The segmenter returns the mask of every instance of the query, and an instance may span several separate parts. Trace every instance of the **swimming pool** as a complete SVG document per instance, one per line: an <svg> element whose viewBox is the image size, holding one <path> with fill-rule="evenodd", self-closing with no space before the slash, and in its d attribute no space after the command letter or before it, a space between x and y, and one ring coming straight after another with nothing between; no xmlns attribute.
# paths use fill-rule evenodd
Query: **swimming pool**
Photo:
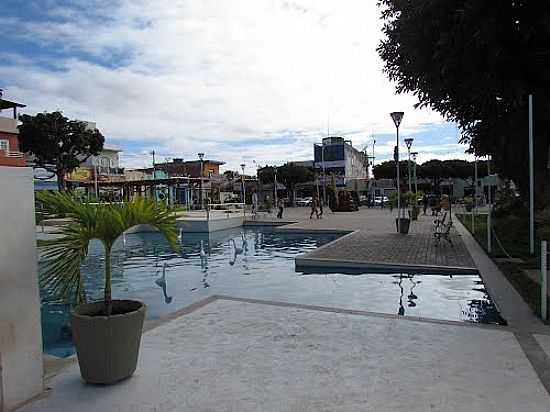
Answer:
<svg viewBox="0 0 550 412"><path fill-rule="evenodd" d="M125 242L119 239L113 250L113 297L138 299L146 303L148 319L157 318L214 294L308 304L395 314L419 316L430 318L490 323L503 322L478 275L449 276L397 274L348 274L340 273L306 274L295 270L294 258L338 238L339 234L290 233L279 231L269 227L253 227L205 234L184 234L178 253L173 253L159 233L137 233L127 235ZM49 303L48 291L42 290L42 321L45 352L57 356L70 356L74 351L71 340L68 305ZM103 285L103 251L99 242L92 242L87 259L82 268L86 286L93 299L101 298Z"/></svg>

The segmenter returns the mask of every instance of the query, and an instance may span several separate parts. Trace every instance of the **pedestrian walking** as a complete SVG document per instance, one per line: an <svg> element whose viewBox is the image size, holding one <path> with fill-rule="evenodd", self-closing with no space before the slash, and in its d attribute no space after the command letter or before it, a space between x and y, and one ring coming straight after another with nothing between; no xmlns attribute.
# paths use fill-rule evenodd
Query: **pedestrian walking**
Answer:
<svg viewBox="0 0 550 412"><path fill-rule="evenodd" d="M277 205L278 209L277 219L282 219L283 217L284 207L284 203L283 199L278 199Z"/></svg>
<svg viewBox="0 0 550 412"><path fill-rule="evenodd" d="M423 199L423 215L425 215L427 214L428 202L428 198L426 194L424 194Z"/></svg>
<svg viewBox="0 0 550 412"><path fill-rule="evenodd" d="M323 213L323 202L321 201L319 201L319 213L318 218L321 219L322 219Z"/></svg>
<svg viewBox="0 0 550 412"><path fill-rule="evenodd" d="M311 201L311 208L310 219L312 219L313 215L314 214L315 214L317 219L319 219L318 204L319 202L316 196L313 196L312 200Z"/></svg>
<svg viewBox="0 0 550 412"><path fill-rule="evenodd" d="M255 220L256 220L258 208L258 195L255 189L253 187L252 191L253 190L251 197L252 203L252 219Z"/></svg>

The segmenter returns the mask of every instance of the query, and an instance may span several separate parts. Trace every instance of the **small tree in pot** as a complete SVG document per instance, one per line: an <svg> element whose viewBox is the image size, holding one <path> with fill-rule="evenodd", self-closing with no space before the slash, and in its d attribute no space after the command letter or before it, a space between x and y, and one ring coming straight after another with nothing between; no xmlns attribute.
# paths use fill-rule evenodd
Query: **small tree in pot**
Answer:
<svg viewBox="0 0 550 412"><path fill-rule="evenodd" d="M160 231L175 250L177 242L174 214L168 211L164 205L148 200L137 198L123 204L94 204L82 203L67 193L51 192L44 192L37 194L37 200L43 203L46 210L52 213L63 213L70 218L70 223L63 227L59 237L40 242L44 267L40 277L41 286L63 300L73 303L79 303L71 317L71 324L82 377L86 381L90 383L110 384L131 376L136 368L146 306L141 302L129 300L113 300L111 293L111 251L116 240L127 230L136 225L148 224ZM93 238L101 241L105 250L105 275L104 298L98 302L86 303L86 293L80 273L80 266L88 251L88 245Z"/></svg>

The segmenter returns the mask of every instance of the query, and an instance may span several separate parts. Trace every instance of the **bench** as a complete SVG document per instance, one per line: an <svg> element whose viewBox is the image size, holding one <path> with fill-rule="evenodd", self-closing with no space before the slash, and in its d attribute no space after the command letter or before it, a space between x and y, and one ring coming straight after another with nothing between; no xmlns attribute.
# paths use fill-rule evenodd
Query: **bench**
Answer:
<svg viewBox="0 0 550 412"><path fill-rule="evenodd" d="M436 219L434 222L434 229L433 233L436 244L440 244L442 238L446 240L450 245L454 246L450 237L450 232L453 224L451 218L447 223L446 221L447 213L445 213L442 219Z"/></svg>

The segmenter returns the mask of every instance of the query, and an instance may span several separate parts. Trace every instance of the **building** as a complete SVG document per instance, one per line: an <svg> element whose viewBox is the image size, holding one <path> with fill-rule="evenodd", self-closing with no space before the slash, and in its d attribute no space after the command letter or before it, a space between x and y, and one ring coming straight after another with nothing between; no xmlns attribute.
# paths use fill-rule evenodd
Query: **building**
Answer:
<svg viewBox="0 0 550 412"><path fill-rule="evenodd" d="M120 167L120 162L119 153L123 151L116 146L104 145L102 150L97 156L91 156L83 163L81 167L97 170L98 179L102 181L115 181L122 180L124 176L124 169Z"/></svg>
<svg viewBox="0 0 550 412"><path fill-rule="evenodd" d="M26 162L24 154L20 152L18 133L17 109L25 107L25 105L18 103L2 99L0 93L0 166L26 166Z"/></svg>
<svg viewBox="0 0 550 412"><path fill-rule="evenodd" d="M0 318L0 411L10 411L43 392L43 370L42 339L40 321L40 299L38 278L35 215L33 189L33 169L26 166L26 160L19 147L17 109L26 105L3 99L0 89L0 219L2 226L0 233Z"/></svg>
<svg viewBox="0 0 550 412"><path fill-rule="evenodd" d="M368 194L371 199L373 199L376 197L384 197L384 196L388 197L397 191L394 179L370 179L369 184Z"/></svg>
<svg viewBox="0 0 550 412"><path fill-rule="evenodd" d="M188 177L197 178L201 177L206 178L215 178L220 176L220 166L224 164L223 162L212 160L202 160L184 161L180 158L174 158L172 162L156 163L155 166L155 170L160 170L165 172L170 177ZM202 173L200 172L202 167Z"/></svg>
<svg viewBox="0 0 550 412"><path fill-rule="evenodd" d="M331 182L331 177L334 176L337 187L345 187L356 190L364 190L368 176L366 158L364 153L354 148L351 141L337 136L330 136L323 139L321 144L314 144L314 169L321 177L321 182L323 182L323 174L326 176L324 180L327 185Z"/></svg>
<svg viewBox="0 0 550 412"><path fill-rule="evenodd" d="M97 155L88 157L87 159L82 162L80 166L67 175L67 181L74 184L95 182L96 180L99 182L115 182L124 180L124 169L120 167L119 158L120 148L113 146L105 145L101 152Z"/></svg>
<svg viewBox="0 0 550 412"><path fill-rule="evenodd" d="M302 161L292 161L288 162L289 165L294 166L312 168L314 168L314 160L306 160Z"/></svg>

